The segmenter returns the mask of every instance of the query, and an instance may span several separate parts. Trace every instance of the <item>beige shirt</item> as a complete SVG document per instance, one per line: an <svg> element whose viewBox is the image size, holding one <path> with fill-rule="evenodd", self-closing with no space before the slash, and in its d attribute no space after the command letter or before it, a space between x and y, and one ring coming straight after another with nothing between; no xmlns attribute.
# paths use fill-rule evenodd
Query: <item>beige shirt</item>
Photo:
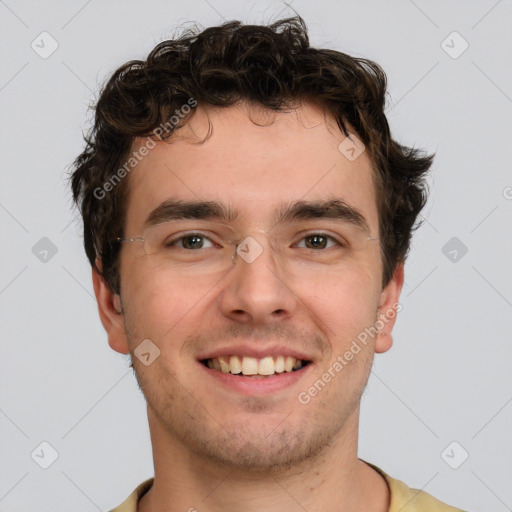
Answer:
<svg viewBox="0 0 512 512"><path fill-rule="evenodd" d="M386 474L376 466L368 464L382 475L387 482L390 492L390 503L389 512L462 512L461 509L455 508L445 504L423 491L410 488L402 482L392 478ZM140 484L126 500L119 506L110 512L137 512L137 504L139 500L150 488L153 482L153 477Z"/></svg>

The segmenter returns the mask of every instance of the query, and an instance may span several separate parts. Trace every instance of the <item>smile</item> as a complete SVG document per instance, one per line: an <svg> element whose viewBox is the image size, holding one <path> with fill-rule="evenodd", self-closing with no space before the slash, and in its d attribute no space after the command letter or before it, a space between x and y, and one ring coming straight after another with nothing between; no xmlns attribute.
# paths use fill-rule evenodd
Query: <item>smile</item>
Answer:
<svg viewBox="0 0 512 512"><path fill-rule="evenodd" d="M260 358L245 356L232 355L230 356L220 356L200 361L206 366L211 369L219 371L226 374L237 375L243 377L247 376L260 377L267 377L272 375L297 371L309 364L309 361L303 360L290 356L279 355L277 356L268 356Z"/></svg>

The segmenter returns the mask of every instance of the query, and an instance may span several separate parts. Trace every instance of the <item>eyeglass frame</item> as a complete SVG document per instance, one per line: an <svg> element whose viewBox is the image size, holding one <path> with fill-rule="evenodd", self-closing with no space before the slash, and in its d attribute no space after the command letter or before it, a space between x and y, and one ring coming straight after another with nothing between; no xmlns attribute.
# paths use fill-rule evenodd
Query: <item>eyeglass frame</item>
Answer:
<svg viewBox="0 0 512 512"><path fill-rule="evenodd" d="M117 237L113 241L120 243L124 243L141 242L145 244L146 240L143 233L141 236L131 237L127 238ZM241 238L241 242L237 242L233 240L226 241L231 244L234 242L236 242L234 246L234 252L231 259L234 264L236 256L238 253L238 248L245 240L252 235L248 235ZM368 236L364 239L371 242L380 240L380 237L374 237ZM167 221L159 223L149 227L145 229L150 229L153 227L171 223L174 221ZM263 230L256 230L256 232L268 235L270 234L267 231ZM207 236L200 233L194 233L192 229L189 236L196 234L208 238ZM335 238L324 233L317 233L326 237ZM188 235L184 235L183 239L184 238ZM149 255L145 252L146 256ZM176 239L179 240L180 238Z"/></svg>

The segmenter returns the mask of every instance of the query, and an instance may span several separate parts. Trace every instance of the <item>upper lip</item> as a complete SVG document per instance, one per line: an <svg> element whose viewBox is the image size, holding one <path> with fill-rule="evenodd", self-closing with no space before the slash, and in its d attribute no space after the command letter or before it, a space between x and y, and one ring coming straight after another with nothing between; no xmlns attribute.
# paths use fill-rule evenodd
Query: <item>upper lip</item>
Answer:
<svg viewBox="0 0 512 512"><path fill-rule="evenodd" d="M216 349L199 355L197 359L201 361L203 360L212 359L221 356L247 356L257 358L259 359L270 356L287 356L306 361L311 361L312 357L299 350L282 346L274 345L263 347L251 345L241 345L243 344L216 348Z"/></svg>

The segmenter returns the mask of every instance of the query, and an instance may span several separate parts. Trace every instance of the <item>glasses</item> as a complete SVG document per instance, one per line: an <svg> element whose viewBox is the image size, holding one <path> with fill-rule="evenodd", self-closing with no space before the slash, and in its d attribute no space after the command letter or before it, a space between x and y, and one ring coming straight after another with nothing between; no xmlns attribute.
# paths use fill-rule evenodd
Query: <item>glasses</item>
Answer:
<svg viewBox="0 0 512 512"><path fill-rule="evenodd" d="M376 246L379 238L370 237L366 231L349 222L326 222L322 225L329 225L331 229L317 229L318 221L314 221L310 229L297 229L297 224L274 230L274 234L258 230L249 235L243 235L226 224L201 221L180 220L166 222L150 226L139 236L128 238L115 238L118 243L136 243L142 246L143 254L152 266L184 274L189 273L195 275L207 274L229 270L240 259L250 264L260 258L266 251L271 250L275 261L281 263L290 271L310 269L316 271L357 261L362 252ZM301 228L312 223L309 221L300 226Z"/></svg>

